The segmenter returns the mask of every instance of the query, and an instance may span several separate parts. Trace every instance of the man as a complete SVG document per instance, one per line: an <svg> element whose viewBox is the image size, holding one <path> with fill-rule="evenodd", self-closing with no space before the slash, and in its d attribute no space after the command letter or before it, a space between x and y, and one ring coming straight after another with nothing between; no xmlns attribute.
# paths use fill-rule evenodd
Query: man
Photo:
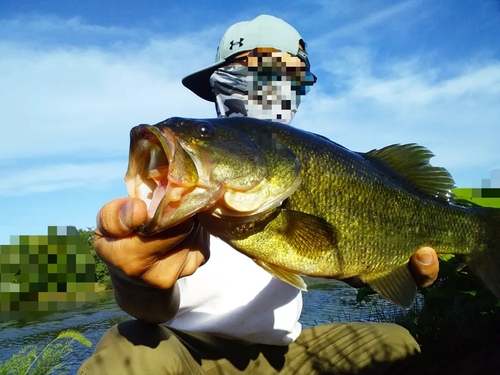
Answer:
<svg viewBox="0 0 500 375"><path fill-rule="evenodd" d="M108 266L113 282L117 302L122 309L139 320L126 322L114 327L100 340L94 355L80 368L80 374L278 374L304 374L370 371L374 373L393 373L408 363L408 359L419 350L418 345L405 329L393 324L357 323L324 325L303 330L298 322L302 306L302 294L294 288L272 277L249 259L216 238L211 238L192 218L169 230L150 238L142 238L133 231L147 219L146 205L138 199L122 198L106 204L99 212L94 246ZM262 15L249 22L240 22L230 27L222 38L214 64L183 79L183 84L204 99L215 102L219 117L248 116L290 123L300 103L300 99L317 80L310 71L305 43L297 31L283 20L270 16ZM437 256L432 249L424 248L411 258L410 266L418 285L432 284L437 275ZM345 280L355 286L357 280Z"/></svg>

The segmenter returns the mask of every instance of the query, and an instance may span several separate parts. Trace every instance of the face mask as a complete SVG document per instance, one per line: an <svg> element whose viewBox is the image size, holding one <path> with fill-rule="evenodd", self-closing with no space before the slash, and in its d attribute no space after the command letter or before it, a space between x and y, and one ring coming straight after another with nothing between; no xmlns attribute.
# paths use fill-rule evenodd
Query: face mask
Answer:
<svg viewBox="0 0 500 375"><path fill-rule="evenodd" d="M218 69L210 76L210 83L213 89L215 96L215 104L218 117L236 117L247 116L247 111L246 107L248 102L248 86L247 82L248 70L245 66L229 64Z"/></svg>
<svg viewBox="0 0 500 375"><path fill-rule="evenodd" d="M257 67L250 70L246 66L230 64L217 69L212 75L210 80L216 99L216 109L219 117L227 117L246 116L281 122L289 124L292 120L300 103L300 97L305 94L315 81L309 71L301 73L302 78L299 83L293 75L278 73L273 70Z"/></svg>

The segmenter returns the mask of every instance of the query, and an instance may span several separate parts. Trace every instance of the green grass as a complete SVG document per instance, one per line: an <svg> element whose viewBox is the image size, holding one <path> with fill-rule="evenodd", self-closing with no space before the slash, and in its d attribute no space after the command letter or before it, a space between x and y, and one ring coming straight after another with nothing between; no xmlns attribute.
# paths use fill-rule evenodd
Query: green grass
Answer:
<svg viewBox="0 0 500 375"><path fill-rule="evenodd" d="M24 347L20 351L5 362L0 362L0 375L48 375L56 373L61 374L67 374L64 368L67 364L66 359L68 355L72 353L73 349L73 345L77 342L86 346L91 346L91 343L82 335L73 331L64 331L42 349L34 345L29 345Z"/></svg>

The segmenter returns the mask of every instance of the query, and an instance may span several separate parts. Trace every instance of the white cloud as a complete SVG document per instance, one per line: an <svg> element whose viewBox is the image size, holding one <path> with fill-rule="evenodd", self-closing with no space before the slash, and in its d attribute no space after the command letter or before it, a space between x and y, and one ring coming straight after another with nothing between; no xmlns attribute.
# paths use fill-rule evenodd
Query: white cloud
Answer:
<svg viewBox="0 0 500 375"><path fill-rule="evenodd" d="M34 16L22 17L11 19L0 19L0 30L16 36L25 36L36 33L41 34L68 33L77 33L91 35L96 35L100 37L105 36L126 36L131 37L138 32L145 33L147 29L136 29L113 26L107 26L95 25L87 23L79 17L74 17L67 19L63 19L53 16Z"/></svg>
<svg viewBox="0 0 500 375"><path fill-rule="evenodd" d="M143 44L127 40L130 31L136 33L141 31L89 25L77 19L38 18L34 20L0 21L0 31L10 28L11 33L4 33L0 40L0 81L0 101L2 105L0 116L3 143L0 149L0 196L20 196L74 189L104 189L117 181L121 182L126 171L130 129L140 123L154 123L171 116L189 116L194 117L213 116L213 104L201 100L182 86L180 81L183 76L202 67L200 61L212 61L214 51L194 34L178 36L174 38L159 37L145 31L146 40ZM56 33L93 34L97 39L107 36L119 37L112 47L81 44L67 45L51 41L51 37L43 38L43 47L38 46L36 41L17 43L7 37L19 32L20 25L40 38L40 32L49 35ZM215 33L213 29L204 30L205 40Z"/></svg>
<svg viewBox="0 0 500 375"><path fill-rule="evenodd" d="M458 99L466 99L475 96L491 96L500 94L500 63L492 63L491 65L483 66L467 70L456 76L437 82L433 74L407 72L407 74L399 74L395 77L376 78L372 77L357 77L350 94L359 98L370 99L381 104L402 107L407 107L411 105L431 105L437 101L454 101Z"/></svg>
<svg viewBox="0 0 500 375"><path fill-rule="evenodd" d="M2 104L1 123L7 124L2 133L9 141L0 150L0 159L89 152L101 152L105 154L115 154L128 147L128 130L139 123L160 121L169 116L180 115L199 117L213 114L213 105L202 101L181 85L180 80L184 75L200 68L200 61L211 61L214 52L194 37L180 37L172 39L151 39L144 45L126 44L113 48L56 46L39 49L30 44L0 43L0 74L2 82L0 89L0 100ZM77 26L85 30L86 26L77 21ZM69 23L56 23L55 27L61 27ZM182 48L187 45L194 47L187 50Z"/></svg>
<svg viewBox="0 0 500 375"><path fill-rule="evenodd" d="M323 43L333 38L352 36L358 34L362 31L381 24L401 14L410 10L419 4L423 4L421 0L408 0L403 2L399 2L398 4L389 6L382 9L371 12L362 18L348 23L328 33L322 35L321 39Z"/></svg>
<svg viewBox="0 0 500 375"><path fill-rule="evenodd" d="M42 167L28 168L25 167L17 171L13 171L3 174L0 180L0 196L19 196L33 193L48 192L64 190L71 188L78 188L97 189L102 188L115 181L123 180L127 166L126 162L101 162L97 163L77 164L70 163L54 164Z"/></svg>

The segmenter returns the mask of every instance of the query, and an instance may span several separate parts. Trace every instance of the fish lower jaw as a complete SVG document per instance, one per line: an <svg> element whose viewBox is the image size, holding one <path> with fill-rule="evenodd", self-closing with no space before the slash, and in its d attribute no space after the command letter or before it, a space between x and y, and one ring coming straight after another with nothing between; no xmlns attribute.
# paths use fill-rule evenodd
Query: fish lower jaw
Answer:
<svg viewBox="0 0 500 375"><path fill-rule="evenodd" d="M148 216L153 217L160 205L167 206L174 202L179 202L182 200L184 193L190 188L170 184L158 186L152 193L152 198L146 203L148 207Z"/></svg>
<svg viewBox="0 0 500 375"><path fill-rule="evenodd" d="M131 184L128 187L128 196L140 199L145 203L148 208L148 214L149 218L152 218L163 200L163 205L168 205L172 202L180 202L187 191L191 190L193 187L186 187L168 183L165 185L158 184L154 189L146 183L143 182L139 183Z"/></svg>
<svg viewBox="0 0 500 375"><path fill-rule="evenodd" d="M143 230L142 234L148 235L153 234L172 227L202 211L210 209L221 196L221 190L216 188L207 189L197 186L184 187L173 184L169 184L168 186L158 187L146 197L144 195L139 198L146 202L148 209L148 221L142 225Z"/></svg>

